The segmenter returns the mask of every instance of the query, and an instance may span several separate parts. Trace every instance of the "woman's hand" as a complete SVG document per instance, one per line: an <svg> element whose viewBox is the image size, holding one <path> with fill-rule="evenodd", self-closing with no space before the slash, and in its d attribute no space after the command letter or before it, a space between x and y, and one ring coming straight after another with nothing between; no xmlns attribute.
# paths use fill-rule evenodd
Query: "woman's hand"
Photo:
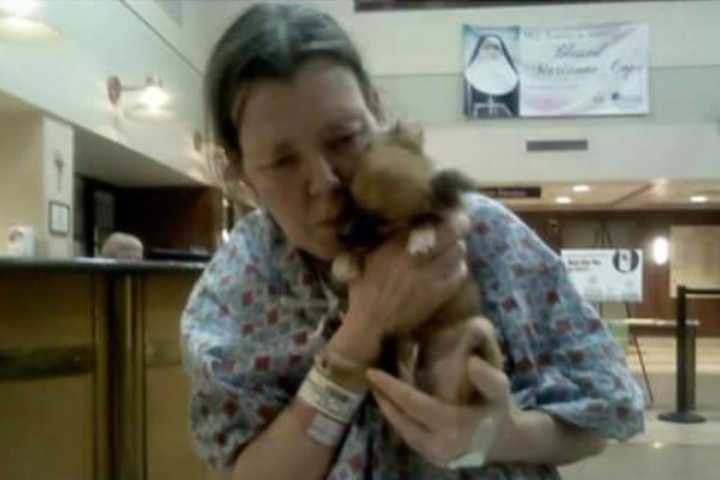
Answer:
<svg viewBox="0 0 720 480"><path fill-rule="evenodd" d="M465 261L465 246L462 236L468 231L469 222L465 214L459 213L451 216L438 226L436 232L436 244L430 253L422 255L410 255L407 250L407 233L394 237L366 257L363 275L351 283L349 290L349 310L343 322L343 328L358 340L376 343L372 353L360 358L354 354L356 360L372 363L379 353L379 344L384 337L403 331L408 331L425 321L442 304L458 291L467 275L467 267Z"/></svg>
<svg viewBox="0 0 720 480"><path fill-rule="evenodd" d="M430 462L438 466L444 466L466 453L482 451L484 457L495 445L498 437L512 435L521 412L515 407L511 397L508 377L502 371L495 368L476 356L468 358L468 374L472 383L484 400L480 405L453 405L435 398L379 370L369 370L368 375L374 396L384 416L407 444Z"/></svg>

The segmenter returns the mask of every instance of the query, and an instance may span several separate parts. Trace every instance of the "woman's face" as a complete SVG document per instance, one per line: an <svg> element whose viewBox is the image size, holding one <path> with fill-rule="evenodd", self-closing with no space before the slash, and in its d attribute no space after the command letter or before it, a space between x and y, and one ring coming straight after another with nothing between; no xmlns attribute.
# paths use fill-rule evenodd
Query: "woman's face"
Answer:
<svg viewBox="0 0 720 480"><path fill-rule="evenodd" d="M500 40L494 37L487 37L483 42L480 48L479 58L495 60L499 56L501 55L501 45Z"/></svg>
<svg viewBox="0 0 720 480"><path fill-rule="evenodd" d="M329 61L313 60L303 65L290 81L263 81L248 87L241 112L235 112L240 124L240 143L243 155L243 178L255 192L261 205L268 209L293 244L321 260L332 260L341 250L337 235L345 200L345 186L353 174L355 161L367 148L373 131L377 128L376 122L368 107L358 82L352 71Z"/></svg>

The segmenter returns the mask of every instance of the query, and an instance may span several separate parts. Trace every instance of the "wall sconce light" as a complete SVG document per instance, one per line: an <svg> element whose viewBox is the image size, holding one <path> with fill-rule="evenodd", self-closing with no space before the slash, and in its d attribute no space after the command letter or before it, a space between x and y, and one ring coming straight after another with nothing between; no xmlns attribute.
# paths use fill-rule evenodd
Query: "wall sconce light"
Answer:
<svg viewBox="0 0 720 480"><path fill-rule="evenodd" d="M0 41L33 45L45 45L54 43L62 39L62 34L56 29L47 24L36 15L40 5L37 0L0 0Z"/></svg>
<svg viewBox="0 0 720 480"><path fill-rule="evenodd" d="M110 76L107 81L107 90L109 101L118 108L123 92L140 92L135 104L128 109L128 113L133 116L164 117L170 116L170 112L164 108L169 102L171 98L163 87L162 79L157 75L147 75L144 85L123 85L118 76Z"/></svg>

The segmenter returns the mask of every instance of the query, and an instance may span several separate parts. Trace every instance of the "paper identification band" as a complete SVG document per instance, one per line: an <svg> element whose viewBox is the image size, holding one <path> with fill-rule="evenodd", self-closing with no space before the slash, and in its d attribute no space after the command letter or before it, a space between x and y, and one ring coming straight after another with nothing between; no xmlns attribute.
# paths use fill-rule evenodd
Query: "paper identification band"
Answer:
<svg viewBox="0 0 720 480"><path fill-rule="evenodd" d="M306 431L306 434L322 445L333 447L338 445L344 433L346 426L345 425L327 417L324 414L317 412L314 416L309 426Z"/></svg>
<svg viewBox="0 0 720 480"><path fill-rule="evenodd" d="M307 403L297 396L292 406L303 432L312 440L321 445L329 447L336 447L340 442L347 426L334 420L329 418Z"/></svg>
<svg viewBox="0 0 720 480"><path fill-rule="evenodd" d="M345 424L349 423L364 398L364 394L357 393L342 387L333 382L324 376L313 366L298 392L298 397L314 408L323 413L328 417L340 423Z"/></svg>

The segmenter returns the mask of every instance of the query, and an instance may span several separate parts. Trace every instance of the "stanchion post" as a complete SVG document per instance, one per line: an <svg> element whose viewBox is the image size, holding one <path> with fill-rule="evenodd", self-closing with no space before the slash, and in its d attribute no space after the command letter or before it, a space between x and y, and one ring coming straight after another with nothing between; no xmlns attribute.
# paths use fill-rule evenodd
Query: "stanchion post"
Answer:
<svg viewBox="0 0 720 480"><path fill-rule="evenodd" d="M688 290L686 286L678 284L676 300L677 305L676 326L676 411L672 412L663 413L658 416L660 420L676 423L700 423L705 421L705 418L692 412L690 409L688 394L687 357L687 296Z"/></svg>

